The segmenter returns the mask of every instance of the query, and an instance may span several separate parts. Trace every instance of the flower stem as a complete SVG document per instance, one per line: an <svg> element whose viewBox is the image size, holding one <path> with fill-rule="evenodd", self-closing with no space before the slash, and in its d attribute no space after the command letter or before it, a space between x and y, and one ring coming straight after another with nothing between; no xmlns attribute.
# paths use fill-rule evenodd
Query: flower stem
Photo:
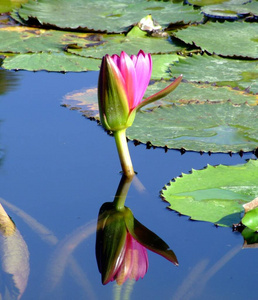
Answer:
<svg viewBox="0 0 258 300"><path fill-rule="evenodd" d="M113 202L115 207L118 211L120 211L124 209L125 202L131 183L133 179L133 176L128 177L128 176L123 175L120 182L117 190L116 195Z"/></svg>
<svg viewBox="0 0 258 300"><path fill-rule="evenodd" d="M132 163L130 155L126 138L126 129L122 129L124 130L114 131L114 135L118 152L122 169L125 176L130 177L134 176L135 174Z"/></svg>

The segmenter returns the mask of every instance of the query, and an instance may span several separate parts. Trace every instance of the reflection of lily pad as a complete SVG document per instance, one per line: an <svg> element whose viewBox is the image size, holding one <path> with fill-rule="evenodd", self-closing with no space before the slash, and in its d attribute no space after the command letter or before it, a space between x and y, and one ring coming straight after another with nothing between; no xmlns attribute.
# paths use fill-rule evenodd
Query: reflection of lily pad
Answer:
<svg viewBox="0 0 258 300"><path fill-rule="evenodd" d="M231 226L240 222L244 203L248 202L258 194L258 160L251 160L244 165L228 166L220 165L215 167L208 165L207 168L199 171L193 170L191 174L183 174L182 177L178 177L168 185L164 187L161 194L165 201L170 202L170 208L190 217L195 220L208 221L223 226Z"/></svg>
<svg viewBox="0 0 258 300"><path fill-rule="evenodd" d="M150 112L139 112L132 127L128 128L127 134L130 140L137 140L143 143L150 143L155 146L166 147L176 149L183 148L187 150L200 151L224 152L251 151L258 147L258 125L257 120L258 106L251 107L247 105L238 106L234 106L229 103L219 104L198 104L180 106L174 105L166 107L159 107Z"/></svg>
<svg viewBox="0 0 258 300"><path fill-rule="evenodd" d="M258 39L257 41L258 23L237 22L233 22L215 23L210 22L203 25L203 24L196 26L189 26L188 28L180 30L175 33L176 37L188 44L197 46L211 54L215 53L216 54L233 57L258 58Z"/></svg>
<svg viewBox="0 0 258 300"><path fill-rule="evenodd" d="M23 5L18 11L18 19L28 23L37 21L41 24L55 26L64 29L70 28L73 29L92 29L96 31L113 32L124 32L133 24L138 22L147 15L151 14L159 23L162 27L166 27L171 23L182 22L186 24L193 22L197 22L202 20L203 16L200 12L195 10L190 6L186 6L181 3L169 3L154 1L128 0L116 1L96 0L40 0L36 1L30 0L27 4Z"/></svg>
<svg viewBox="0 0 258 300"><path fill-rule="evenodd" d="M186 80L198 82L204 82L215 83L218 85L230 85L234 87L236 86L244 88L250 87L248 88L255 93L258 92L258 60L241 60L225 58L222 58L218 56L198 55L192 55L194 56L184 59L179 59L179 62L174 64L169 67L173 76L178 76L182 74Z"/></svg>

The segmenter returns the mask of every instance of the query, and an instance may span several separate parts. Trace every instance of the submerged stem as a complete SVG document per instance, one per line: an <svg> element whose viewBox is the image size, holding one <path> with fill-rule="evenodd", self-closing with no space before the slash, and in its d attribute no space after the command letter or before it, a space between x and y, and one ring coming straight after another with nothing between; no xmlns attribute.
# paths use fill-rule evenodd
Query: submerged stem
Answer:
<svg viewBox="0 0 258 300"><path fill-rule="evenodd" d="M126 138L126 129L122 129L124 130L115 131L114 134L115 139L118 152L122 169L125 176L130 177L135 175L130 155Z"/></svg>

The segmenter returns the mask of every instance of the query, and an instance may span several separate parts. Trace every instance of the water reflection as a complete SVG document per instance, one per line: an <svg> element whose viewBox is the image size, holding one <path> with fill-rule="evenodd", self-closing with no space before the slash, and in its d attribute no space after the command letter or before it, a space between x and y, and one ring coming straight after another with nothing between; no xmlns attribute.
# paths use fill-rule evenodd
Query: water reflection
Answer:
<svg viewBox="0 0 258 300"><path fill-rule="evenodd" d="M0 275L1 279L0 290L0 299L20 299L25 291L27 284L30 270L29 263L29 253L28 248L20 233L13 222L7 214L0 203L0 244L1 266L1 270Z"/></svg>
<svg viewBox="0 0 258 300"><path fill-rule="evenodd" d="M133 179L123 176L118 187L116 195L113 202L107 202L102 205L99 212L98 221L96 241L96 256L98 267L102 277L102 283L107 284L108 282L116 280L117 284L121 285L128 279L133 279L137 281L139 278L143 278L147 271L148 267L148 258L146 248L164 257L171 262L178 266L178 262L175 254L163 240L135 219L131 210L124 205L129 188Z"/></svg>
<svg viewBox="0 0 258 300"><path fill-rule="evenodd" d="M20 74L16 72L15 72L4 70L0 68L0 95L4 95L8 92L12 90L17 86L20 78ZM1 57L0 59L0 67L1 65Z"/></svg>

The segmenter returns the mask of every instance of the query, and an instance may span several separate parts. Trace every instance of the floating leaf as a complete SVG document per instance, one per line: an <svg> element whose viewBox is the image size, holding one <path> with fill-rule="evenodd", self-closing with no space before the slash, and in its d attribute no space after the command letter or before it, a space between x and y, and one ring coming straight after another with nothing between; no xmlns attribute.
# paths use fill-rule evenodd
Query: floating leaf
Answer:
<svg viewBox="0 0 258 300"><path fill-rule="evenodd" d="M258 60L242 60L226 58L222 58L218 56L210 56L205 54L203 55L193 55L192 57L181 59L179 57L179 62L174 64L170 66L171 74L176 77L182 74L186 80L197 82L204 82L215 83L218 85L230 85L233 87L237 86L242 88L247 88L255 93L258 92Z"/></svg>
<svg viewBox="0 0 258 300"><path fill-rule="evenodd" d="M247 103L250 105L254 105L258 104L258 96L235 90L229 87L219 87L206 84L198 84L181 82L179 86L170 94L164 98L142 108L142 111L147 111L151 108L154 108L159 105L166 105L176 103L180 104L193 103L218 102L222 103L230 101L232 103L236 104ZM78 110L82 112L85 117L99 119L98 109L97 88L92 87L90 88L72 92L66 95L63 100L63 105L68 107L73 110ZM159 81L149 86L145 95L145 98L165 88L169 83L166 81Z"/></svg>
<svg viewBox="0 0 258 300"><path fill-rule="evenodd" d="M163 99L148 106L148 108L163 104L165 105L170 103L203 103L208 101L211 102L224 102L229 101L235 104L240 104L247 103L251 105L258 105L258 95L254 95L243 91L233 89L229 87L220 87L209 84L200 84L196 83L182 82L176 89L173 93L169 94ZM155 93L164 88L168 85L168 81L159 81L149 86L145 95L147 97Z"/></svg>
<svg viewBox="0 0 258 300"><path fill-rule="evenodd" d="M181 149L197 151L226 152L251 151L258 147L258 125L257 120L258 106L251 107L247 105L235 106L229 103L219 104L211 104L207 103L198 105L194 104L184 105L180 106L176 105L156 108L149 112L139 112L132 127L128 128L127 133L129 139L139 141L143 143L150 143L154 146L164 147L176 149Z"/></svg>
<svg viewBox="0 0 258 300"><path fill-rule="evenodd" d="M87 57L101 58L107 54L111 55L116 54L120 55L121 51L124 51L130 55L134 54L135 55L141 50L148 53L170 53L182 50L182 47L177 46L172 42L171 42L170 38L166 38L148 37L145 32L140 31L144 34L142 36L128 35L122 35L124 34L116 35L103 35L102 43L93 47L84 47L80 49L68 48L67 51L74 54Z"/></svg>
<svg viewBox="0 0 258 300"><path fill-rule="evenodd" d="M196 6L204 6L217 4L222 3L227 1L229 0L187 0L187 3L189 3Z"/></svg>
<svg viewBox="0 0 258 300"><path fill-rule="evenodd" d="M22 3L25 3L29 0L1 0L0 7L0 13L8 12L15 8L16 8L20 7Z"/></svg>
<svg viewBox="0 0 258 300"><path fill-rule="evenodd" d="M39 0L37 1L29 0L29 2L21 7L18 11L18 21L22 20L28 23L38 21L40 24L49 26L49 25L64 29L70 28L73 29L82 29L115 33L126 32L131 25L138 22L147 15L151 14L163 28L168 26L171 23L176 23L181 22L185 24L192 22L198 22L202 20L203 16L200 12L195 10L190 6L186 6L181 4L152 1L130 0L124 0L120 1L114 0L101 0L97 1L93 0Z"/></svg>
<svg viewBox="0 0 258 300"><path fill-rule="evenodd" d="M43 70L59 72L69 72L67 71L75 72L99 70L99 68L101 61L97 59L82 57L74 55L67 53L54 53L39 53L25 54L13 55L5 59L2 67L6 69L22 69L32 71L36 71Z"/></svg>
<svg viewBox="0 0 258 300"><path fill-rule="evenodd" d="M241 233L243 237L245 242L244 243L243 248L258 248L258 233L254 231L247 227L241 232Z"/></svg>
<svg viewBox="0 0 258 300"><path fill-rule="evenodd" d="M159 55L152 55L153 64L153 68L151 78L153 80L168 79L172 78L171 77L170 67L171 69L171 67L174 63L179 61L179 56L175 54L163 54ZM182 60L185 58L181 58ZM179 76L181 75L180 73Z"/></svg>
<svg viewBox="0 0 258 300"><path fill-rule="evenodd" d="M255 208L246 212L244 216L241 221L244 225L254 231L258 231L258 207Z"/></svg>
<svg viewBox="0 0 258 300"><path fill-rule="evenodd" d="M207 16L209 17L221 19L221 18L226 19L236 19L241 18L250 14L250 13L253 14L253 12L257 11L257 8L244 5L247 1L245 0L233 0L229 1L224 1L223 3L212 5L202 7L201 11Z"/></svg>
<svg viewBox="0 0 258 300"><path fill-rule="evenodd" d="M70 44L70 48L75 45L81 47L89 47L100 43L101 36L96 34L84 33L69 32L53 30L48 30L29 27L8 26L6 27L0 28L0 38L1 42L0 47L0 52L20 53L24 53L49 52L63 52Z"/></svg>
<svg viewBox="0 0 258 300"><path fill-rule="evenodd" d="M165 201L170 203L169 208L177 211L184 215L189 215L191 219L212 222L221 226L230 226L240 222L244 203L248 202L258 194L258 160L249 160L246 164L233 166L228 166L220 165L215 167L208 165L204 170L192 170L192 174L182 174L182 176L176 178L163 188L161 194Z"/></svg>
<svg viewBox="0 0 258 300"><path fill-rule="evenodd" d="M203 25L193 26L189 26L188 28L180 30L175 33L176 37L188 44L197 46L211 54L216 54L220 55L233 57L258 58L258 41L257 37L258 25L257 23L235 22L214 23L210 22Z"/></svg>

